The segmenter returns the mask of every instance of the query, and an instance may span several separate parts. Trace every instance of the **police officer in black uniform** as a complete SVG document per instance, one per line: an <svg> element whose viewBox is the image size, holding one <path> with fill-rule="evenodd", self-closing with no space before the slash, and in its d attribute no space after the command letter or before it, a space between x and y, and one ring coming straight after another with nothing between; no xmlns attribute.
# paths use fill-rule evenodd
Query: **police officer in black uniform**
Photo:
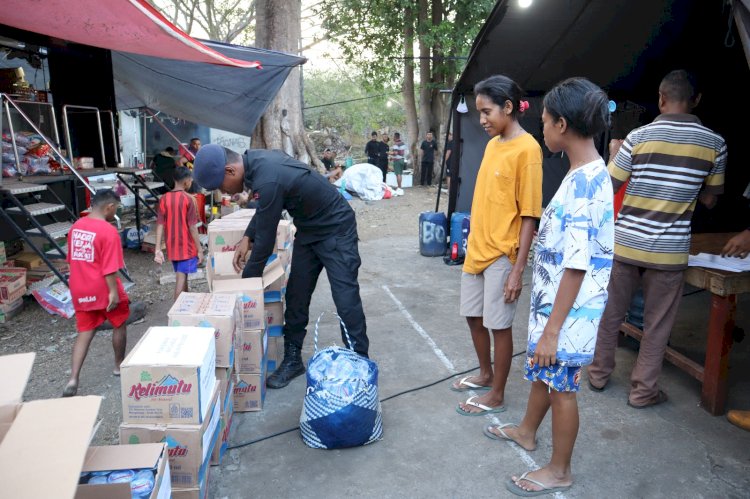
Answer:
<svg viewBox="0 0 750 499"><path fill-rule="evenodd" d="M301 358L301 351L309 319L309 305L320 273L325 267L331 287L332 296L338 312L347 327L355 351L364 356L368 355L369 341L366 334L366 322L359 291L358 272L360 264L355 214L348 203L328 180L305 164L278 150L247 150L243 155L211 143L201 148L194 161L194 180L206 190L220 189L224 193L235 194L246 188L251 190L257 209L234 256L235 271L242 272L242 277L261 277L266 261L273 251L277 228L284 208L292 217L297 230L293 248L291 271L286 290L286 304L284 333L284 358L278 369L267 378L268 388L281 388L306 371ZM342 330L342 342L347 342Z"/></svg>

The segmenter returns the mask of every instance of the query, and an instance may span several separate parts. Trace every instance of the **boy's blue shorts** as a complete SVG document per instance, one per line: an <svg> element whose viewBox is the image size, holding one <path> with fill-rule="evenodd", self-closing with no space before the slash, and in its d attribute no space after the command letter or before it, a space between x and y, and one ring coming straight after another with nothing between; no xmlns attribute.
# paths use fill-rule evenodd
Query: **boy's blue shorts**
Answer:
<svg viewBox="0 0 750 499"><path fill-rule="evenodd" d="M177 261L172 262L175 273L176 272L188 274L193 274L197 272L198 258L194 257L189 259Z"/></svg>

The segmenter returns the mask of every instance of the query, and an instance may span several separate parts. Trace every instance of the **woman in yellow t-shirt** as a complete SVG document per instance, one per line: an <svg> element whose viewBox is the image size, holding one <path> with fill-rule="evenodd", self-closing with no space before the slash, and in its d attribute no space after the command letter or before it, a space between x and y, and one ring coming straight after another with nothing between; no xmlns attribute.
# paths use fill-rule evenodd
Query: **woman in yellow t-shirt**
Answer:
<svg viewBox="0 0 750 499"><path fill-rule="evenodd" d="M456 408L460 415L474 416L505 411L504 392L512 357L512 326L517 301L522 289L522 278L537 221L542 212L542 156L540 144L520 126L518 118L530 105L522 100L523 92L515 82L506 76L494 75L475 85L476 107L480 114L480 123L491 138L487 145L477 177L471 211L471 224L461 282L460 314L466 318L480 365L479 375L464 377L451 385L453 391L489 390L480 396L471 397ZM491 346L494 340L494 371L492 366Z"/></svg>

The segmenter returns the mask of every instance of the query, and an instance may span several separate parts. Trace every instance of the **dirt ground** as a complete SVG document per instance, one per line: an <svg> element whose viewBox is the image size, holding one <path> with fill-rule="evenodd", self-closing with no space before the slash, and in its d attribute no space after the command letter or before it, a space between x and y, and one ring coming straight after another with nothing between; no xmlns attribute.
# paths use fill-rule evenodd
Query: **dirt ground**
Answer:
<svg viewBox="0 0 750 499"><path fill-rule="evenodd" d="M76 336L75 319L66 319L49 314L30 296L25 298L24 312L4 324L0 324L0 355L28 352L36 352L36 358L25 394L25 401L60 397L70 373L70 354ZM362 241L412 234L416 237L419 212L435 210L437 188L414 187L405 190L405 196L369 203L356 198L350 203L357 215L359 235ZM113 359L111 344L112 330L98 331L92 344L82 371L79 395L99 395L103 398L100 414L102 421L94 440L97 445L118 444L118 427L121 422L120 380L112 375ZM167 313L172 303L173 284L159 285L161 271L171 271L167 264L162 267L155 264L150 254L135 250L125 250L126 266L136 285L129 290L130 301L143 301L147 308L144 319L128 326L128 352L150 326L166 325ZM205 280L191 282L191 291L208 292ZM445 211L447 204L447 194L441 194L440 210Z"/></svg>

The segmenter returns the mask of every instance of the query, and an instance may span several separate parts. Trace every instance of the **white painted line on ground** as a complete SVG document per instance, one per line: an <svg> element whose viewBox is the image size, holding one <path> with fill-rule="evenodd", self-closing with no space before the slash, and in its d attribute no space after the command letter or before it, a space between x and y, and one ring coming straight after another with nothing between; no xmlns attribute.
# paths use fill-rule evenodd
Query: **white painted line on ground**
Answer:
<svg viewBox="0 0 750 499"><path fill-rule="evenodd" d="M454 374L457 372L453 364L430 336L419 324L413 317L402 303L396 298L387 285L382 285L382 288L395 304L398 309L417 332L421 336L425 339L432 349L435 354L449 371ZM507 445L511 447L518 455L524 464L531 470L539 469L540 467L526 450L513 442L507 441ZM487 419L498 425L503 424L496 416L490 415L486 415ZM560 492L557 492L552 495L557 499L566 499L566 496ZM472 397L478 394L472 390L468 392Z"/></svg>
<svg viewBox="0 0 750 499"><path fill-rule="evenodd" d="M396 305L399 311L405 316L407 320L418 333L421 336L425 339L432 349L435 354L441 361L446 368L454 374L456 370L453 364L424 329L418 324L404 306L393 294L390 290L387 285L383 285L382 287Z"/></svg>

